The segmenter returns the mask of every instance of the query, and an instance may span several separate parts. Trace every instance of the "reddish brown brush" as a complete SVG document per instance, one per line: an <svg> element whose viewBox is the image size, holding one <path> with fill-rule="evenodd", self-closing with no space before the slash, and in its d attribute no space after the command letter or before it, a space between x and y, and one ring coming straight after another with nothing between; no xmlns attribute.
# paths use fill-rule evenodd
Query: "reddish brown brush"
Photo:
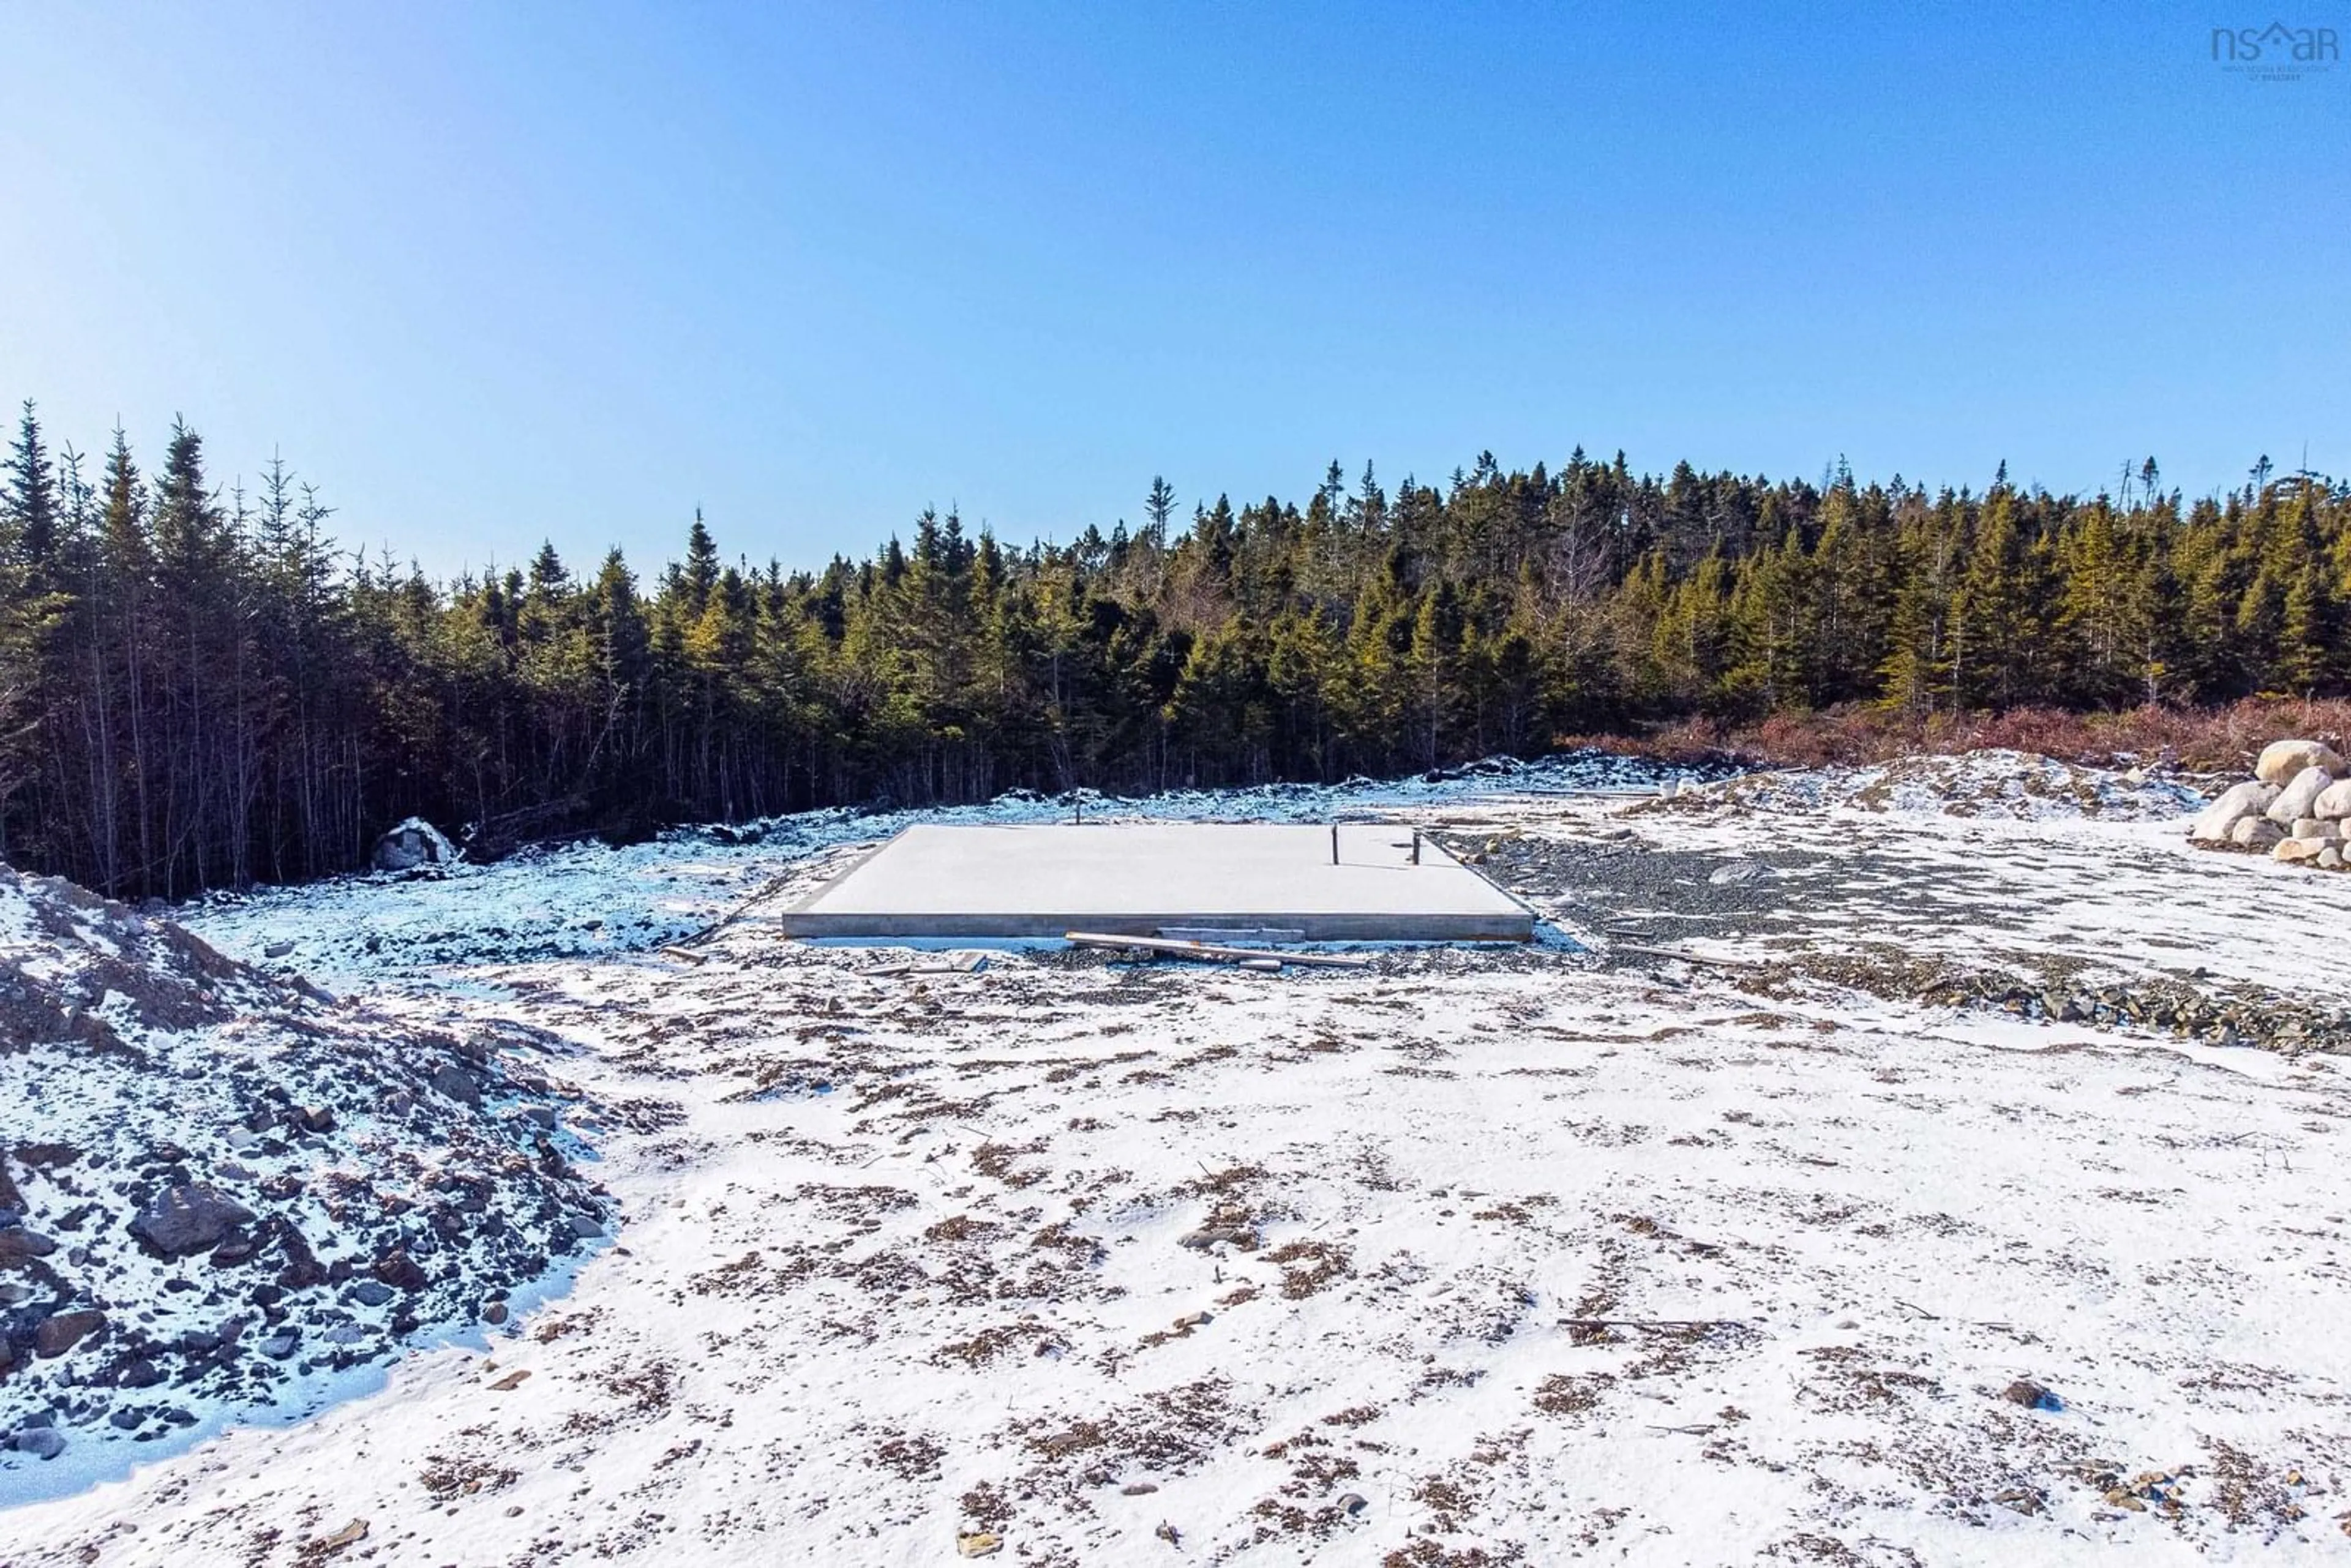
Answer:
<svg viewBox="0 0 2351 1568"><path fill-rule="evenodd" d="M1751 767L1806 767L1876 762L1912 753L1949 754L1985 748L2011 748L2095 767L2164 762L2195 772L2246 773L2262 747L2278 738L2311 737L2339 745L2351 731L2351 700L2255 696L2219 708L2192 708L2151 705L2114 712L2076 713L2044 707L1918 716L1857 706L1772 716L1754 725L1731 727L1696 717L1674 721L1628 735L1580 735L1560 737L1561 747L1591 746L1679 763L1735 761Z"/></svg>

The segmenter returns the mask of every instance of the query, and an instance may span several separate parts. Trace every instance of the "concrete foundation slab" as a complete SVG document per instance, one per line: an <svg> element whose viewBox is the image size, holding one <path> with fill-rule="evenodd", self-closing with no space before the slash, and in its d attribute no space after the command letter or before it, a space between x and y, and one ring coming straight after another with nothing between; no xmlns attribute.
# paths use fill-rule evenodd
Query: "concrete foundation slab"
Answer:
<svg viewBox="0 0 2351 1568"><path fill-rule="evenodd" d="M771 918L791 936L817 937L1053 937L1072 930L1142 936L1219 929L1294 932L1303 941L1527 941L1533 936L1533 912L1424 837L1417 841L1408 826L1350 824L1332 827L1292 824L1112 823L1078 825L915 826L900 833L800 904Z"/></svg>

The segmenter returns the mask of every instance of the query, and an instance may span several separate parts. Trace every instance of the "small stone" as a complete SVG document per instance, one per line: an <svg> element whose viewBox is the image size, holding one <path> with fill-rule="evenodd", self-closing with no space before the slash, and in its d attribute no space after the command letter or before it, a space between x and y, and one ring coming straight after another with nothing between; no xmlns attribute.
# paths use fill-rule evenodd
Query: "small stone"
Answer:
<svg viewBox="0 0 2351 1568"><path fill-rule="evenodd" d="M2339 845L2331 842L2317 855L2315 862L2321 868L2332 871L2342 869L2346 862L2343 852Z"/></svg>
<svg viewBox="0 0 2351 1568"><path fill-rule="evenodd" d="M263 947L264 957L271 959L282 958L291 954L295 948L295 943L289 940L278 940L267 944Z"/></svg>
<svg viewBox="0 0 2351 1568"><path fill-rule="evenodd" d="M34 1232L20 1226L13 1226L0 1229L0 1268L32 1259L48 1256L56 1251L57 1244L53 1239Z"/></svg>
<svg viewBox="0 0 2351 1568"><path fill-rule="evenodd" d="M117 1375L118 1385L124 1388L140 1389L152 1386L163 1381L163 1373L152 1359L137 1357L124 1364Z"/></svg>
<svg viewBox="0 0 2351 1568"><path fill-rule="evenodd" d="M973 1558L994 1554L1001 1550L1003 1543L1001 1536L990 1531L972 1531L958 1533L956 1546L959 1557Z"/></svg>
<svg viewBox="0 0 2351 1568"><path fill-rule="evenodd" d="M193 1183L168 1188L133 1219L131 1228L135 1236L164 1257L175 1258L213 1248L235 1228L253 1220L253 1212L209 1184Z"/></svg>
<svg viewBox="0 0 2351 1568"><path fill-rule="evenodd" d="M296 1112L296 1119L304 1129L314 1134L324 1134L333 1130L338 1124L332 1107L323 1105L303 1106Z"/></svg>
<svg viewBox="0 0 2351 1568"><path fill-rule="evenodd" d="M1179 1245L1190 1249L1205 1250L1220 1244L1228 1245L1242 1250L1252 1250L1258 1246L1258 1237L1253 1228L1243 1226L1209 1226L1195 1230L1179 1239Z"/></svg>
<svg viewBox="0 0 2351 1568"><path fill-rule="evenodd" d="M528 1369L517 1369L489 1385L490 1389L496 1392L509 1392L517 1388L533 1375Z"/></svg>
<svg viewBox="0 0 2351 1568"><path fill-rule="evenodd" d="M423 1270L404 1250L394 1249L377 1260L372 1271L375 1279L381 1283L405 1291L414 1291L422 1289L429 1282Z"/></svg>
<svg viewBox="0 0 2351 1568"><path fill-rule="evenodd" d="M2019 1379L2011 1383L2002 1392L2001 1397L2006 1401L2030 1408L2052 1411L2062 1409L2062 1401L2046 1386L2029 1379Z"/></svg>
<svg viewBox="0 0 2351 1568"><path fill-rule="evenodd" d="M492 1325L503 1324L508 1318L509 1310L505 1301L494 1300L482 1304L479 1314L482 1321Z"/></svg>
<svg viewBox="0 0 2351 1568"><path fill-rule="evenodd" d="M332 1535L321 1539L318 1543L319 1549L328 1552L339 1552L366 1538L370 1530L369 1521L363 1519L354 1519Z"/></svg>
<svg viewBox="0 0 2351 1568"><path fill-rule="evenodd" d="M592 1216L574 1215L569 1218L569 1224L575 1237L583 1239L596 1239L605 1235L605 1227L601 1220Z"/></svg>
<svg viewBox="0 0 2351 1568"><path fill-rule="evenodd" d="M1155 1483L1144 1481L1128 1483L1121 1488L1122 1496L1142 1496L1154 1494L1160 1490Z"/></svg>
<svg viewBox="0 0 2351 1568"><path fill-rule="evenodd" d="M128 1431L136 1429L141 1423L143 1418L135 1406L124 1406L114 1411L109 1417L110 1424L119 1429Z"/></svg>
<svg viewBox="0 0 2351 1568"><path fill-rule="evenodd" d="M479 1087L473 1075L463 1066L454 1061L445 1063L434 1071L428 1081L429 1087L444 1097L470 1106L479 1104L481 1097Z"/></svg>
<svg viewBox="0 0 2351 1568"><path fill-rule="evenodd" d="M284 1362L293 1355L300 1342L298 1331L284 1329L260 1342L259 1348L263 1354L273 1360Z"/></svg>
<svg viewBox="0 0 2351 1568"><path fill-rule="evenodd" d="M350 1293L355 1301L366 1306L379 1306L391 1300L394 1293L390 1285L371 1279L360 1281L352 1286Z"/></svg>
<svg viewBox="0 0 2351 1568"><path fill-rule="evenodd" d="M35 1330L34 1347L37 1355L47 1358L61 1355L86 1338L102 1329L107 1322L106 1313L94 1309L85 1309L55 1314L45 1321Z"/></svg>
<svg viewBox="0 0 2351 1568"><path fill-rule="evenodd" d="M64 1451L68 1442L62 1433L47 1427L18 1431L12 1441L17 1452L27 1453L41 1460L53 1459Z"/></svg>

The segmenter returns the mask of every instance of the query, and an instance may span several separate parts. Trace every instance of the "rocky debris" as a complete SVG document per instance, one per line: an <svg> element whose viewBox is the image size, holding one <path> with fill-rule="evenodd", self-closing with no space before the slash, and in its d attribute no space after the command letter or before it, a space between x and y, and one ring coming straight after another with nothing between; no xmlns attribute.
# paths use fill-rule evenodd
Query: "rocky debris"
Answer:
<svg viewBox="0 0 2351 1568"><path fill-rule="evenodd" d="M2291 1055L2312 1051L2351 1055L2351 1009L2241 985L2218 993L2179 978L2148 978L2124 984L2094 985L2052 974L2037 980L2015 973L1925 959L1881 944L1838 953L1813 952L1774 962L1740 967L1729 971L1735 985L1756 994L1776 997L1802 985L1824 982L1893 999L1942 1006L1990 1008L2034 1021L2156 1031L2212 1046L2258 1048Z"/></svg>
<svg viewBox="0 0 2351 1568"><path fill-rule="evenodd" d="M234 1228L252 1222L255 1213L209 1183L175 1186L162 1192L133 1218L130 1228L132 1233L161 1255L172 1259L214 1248Z"/></svg>
<svg viewBox="0 0 2351 1568"><path fill-rule="evenodd" d="M2206 848L2243 850L2270 855L2275 861L2332 871L2345 868L2343 843L2351 817L2351 768L2333 748L2317 740L2296 739L2275 742L2263 750L2256 765L2256 778L2231 785L2193 819L2187 833L2191 843Z"/></svg>
<svg viewBox="0 0 2351 1568"><path fill-rule="evenodd" d="M380 873L405 873L424 865L445 865L457 861L457 850L449 839L429 822L413 816L385 831L372 849L371 862Z"/></svg>
<svg viewBox="0 0 2351 1568"><path fill-rule="evenodd" d="M0 1146L0 1496L13 1470L89 1444L149 1443L197 1424L196 1409L285 1405L334 1373L396 1357L407 1337L435 1327L467 1328L521 1287L611 1232L611 1206L569 1156L580 1152L553 1109L577 1097L546 1073L560 1040L445 1034L228 959L176 926L56 881L0 870L0 1092L8 1145Z"/></svg>
<svg viewBox="0 0 2351 1568"><path fill-rule="evenodd" d="M2158 820L2177 815L2201 798L2189 782L2140 768L2123 774L2034 754L1994 748L1949 755L1919 755L1876 765L1759 772L1680 789L1626 808L1627 814L1744 810L1767 812L1812 811L1838 808L1909 814L2018 819L2085 817L2115 820Z"/></svg>
<svg viewBox="0 0 2351 1568"><path fill-rule="evenodd" d="M2343 758L2325 743L2314 739L2284 739L2271 743L2260 753L2253 770L2256 779L2263 783L2282 787L2311 768L2318 768L2335 779L2344 778L2348 770Z"/></svg>

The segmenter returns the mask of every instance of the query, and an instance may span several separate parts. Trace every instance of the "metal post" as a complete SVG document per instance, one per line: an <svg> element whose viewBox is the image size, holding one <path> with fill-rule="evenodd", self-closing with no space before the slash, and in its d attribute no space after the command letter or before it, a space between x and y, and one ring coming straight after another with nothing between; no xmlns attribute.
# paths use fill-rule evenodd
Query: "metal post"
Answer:
<svg viewBox="0 0 2351 1568"><path fill-rule="evenodd" d="M1339 841L1339 831L1338 824L1334 822L1331 828L1332 849L1332 863L1334 867L1340 864Z"/></svg>
<svg viewBox="0 0 2351 1568"><path fill-rule="evenodd" d="M1421 863L1421 831L1415 827L1413 833L1410 858L1410 864L1416 866Z"/></svg>

